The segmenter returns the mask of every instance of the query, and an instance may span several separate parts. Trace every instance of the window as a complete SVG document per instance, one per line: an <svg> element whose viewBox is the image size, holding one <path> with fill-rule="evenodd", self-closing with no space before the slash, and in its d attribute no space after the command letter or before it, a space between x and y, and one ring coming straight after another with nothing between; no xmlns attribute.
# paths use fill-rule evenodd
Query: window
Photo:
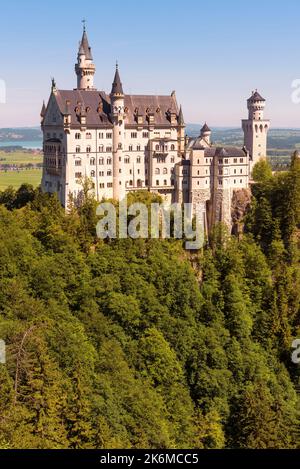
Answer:
<svg viewBox="0 0 300 469"><path fill-rule="evenodd" d="M240 183L242 184L242 179L240 179Z"/></svg>
<svg viewBox="0 0 300 469"><path fill-rule="evenodd" d="M159 168L155 168L155 174L160 174L160 169Z"/></svg>
<svg viewBox="0 0 300 469"><path fill-rule="evenodd" d="M95 172L93 169L90 174L92 176L90 177L95 177Z"/></svg>
<svg viewBox="0 0 300 469"><path fill-rule="evenodd" d="M112 171L110 170L107 171L107 176L111 176L112 175Z"/></svg>
<svg viewBox="0 0 300 469"><path fill-rule="evenodd" d="M175 146L173 143L171 146L171 151L174 151L175 150Z"/></svg>
<svg viewBox="0 0 300 469"><path fill-rule="evenodd" d="M200 171L198 169L197 174L198 175L200 175ZM207 170L206 169L206 171L207 171Z"/></svg>
<svg viewBox="0 0 300 469"><path fill-rule="evenodd" d="M147 132L143 132L142 136L144 137L142 138L149 138L149 133Z"/></svg>
<svg viewBox="0 0 300 469"><path fill-rule="evenodd" d="M228 164L229 160L227 159L225 159L225 164Z"/></svg>
<svg viewBox="0 0 300 469"><path fill-rule="evenodd" d="M133 181L131 179L129 182L130 187L131 186L133 185Z"/></svg>
<svg viewBox="0 0 300 469"><path fill-rule="evenodd" d="M159 180L156 180L156 185L159 186Z"/></svg>
<svg viewBox="0 0 300 469"><path fill-rule="evenodd" d="M112 152L112 148L113 147L110 146L106 147L106 152Z"/></svg>
<svg viewBox="0 0 300 469"><path fill-rule="evenodd" d="M137 132L131 132L131 138L137 138Z"/></svg>
<svg viewBox="0 0 300 469"><path fill-rule="evenodd" d="M137 169L137 174L140 174L140 169Z"/></svg>
<svg viewBox="0 0 300 469"><path fill-rule="evenodd" d="M136 162L139 163L141 162L141 158L139 157L138 156Z"/></svg>
<svg viewBox="0 0 300 469"><path fill-rule="evenodd" d="M200 164L200 160L198 158L197 162L198 166Z"/></svg>
<svg viewBox="0 0 300 469"><path fill-rule="evenodd" d="M76 153L80 153L80 146L76 146Z"/></svg>
<svg viewBox="0 0 300 469"><path fill-rule="evenodd" d="M129 151L133 151L133 146L131 145L129 145Z"/></svg>
<svg viewBox="0 0 300 469"><path fill-rule="evenodd" d="M234 158L234 163L237 163L237 158Z"/></svg>
<svg viewBox="0 0 300 469"><path fill-rule="evenodd" d="M240 163L243 163L243 158L240 158Z"/></svg>
<svg viewBox="0 0 300 469"><path fill-rule="evenodd" d="M130 158L129 157L125 157L124 159L124 163L128 163L126 164L130 163Z"/></svg>
<svg viewBox="0 0 300 469"><path fill-rule="evenodd" d="M122 143L118 143L118 149L122 149Z"/></svg>
<svg viewBox="0 0 300 469"><path fill-rule="evenodd" d="M89 146L87 147L86 148L86 152L89 153L91 152L91 147Z"/></svg>
<svg viewBox="0 0 300 469"><path fill-rule="evenodd" d="M102 132L100 133L99 134L99 139L103 139L104 137L104 133Z"/></svg>
<svg viewBox="0 0 300 469"><path fill-rule="evenodd" d="M112 133L106 133L106 139L111 139L112 137Z"/></svg>
<svg viewBox="0 0 300 469"><path fill-rule="evenodd" d="M91 158L90 161L90 165L95 165L95 158Z"/></svg>
<svg viewBox="0 0 300 469"><path fill-rule="evenodd" d="M107 160L107 165L111 165L112 161L111 157L110 159L109 157Z"/></svg>
<svg viewBox="0 0 300 469"><path fill-rule="evenodd" d="M107 182L107 187L110 188L114 185L110 182L108 184Z"/></svg>
<svg viewBox="0 0 300 469"><path fill-rule="evenodd" d="M167 185L167 180L164 180L164 185Z"/></svg>
<svg viewBox="0 0 300 469"><path fill-rule="evenodd" d="M234 174L236 174L237 170L235 168L234 170Z"/></svg>
<svg viewBox="0 0 300 469"><path fill-rule="evenodd" d="M92 134L89 132L87 133L86 134L86 139L91 139L92 138Z"/></svg>
<svg viewBox="0 0 300 469"><path fill-rule="evenodd" d="M141 146L139 145L137 145L137 151L140 151L141 150Z"/></svg>
<svg viewBox="0 0 300 469"><path fill-rule="evenodd" d="M159 151L160 148L158 144L155 146L155 150L158 151Z"/></svg>
<svg viewBox="0 0 300 469"><path fill-rule="evenodd" d="M79 179L80 178L82 177L82 173L80 172L76 172L75 174L75 178Z"/></svg>
<svg viewBox="0 0 300 469"><path fill-rule="evenodd" d="M222 175L223 173L222 169L219 169L219 175Z"/></svg>
<svg viewBox="0 0 300 469"><path fill-rule="evenodd" d="M104 145L100 145L99 148L99 152L104 152Z"/></svg>
<svg viewBox="0 0 300 469"><path fill-rule="evenodd" d="M122 173L122 171L123 170L119 169L119 173Z"/></svg>
<svg viewBox="0 0 300 469"><path fill-rule="evenodd" d="M79 133L75 133L75 139L81 139L81 134Z"/></svg>
<svg viewBox="0 0 300 469"><path fill-rule="evenodd" d="M75 160L75 166L81 166L81 160Z"/></svg>
<svg viewBox="0 0 300 469"><path fill-rule="evenodd" d="M243 174L243 169L240 169L240 174Z"/></svg>
<svg viewBox="0 0 300 469"><path fill-rule="evenodd" d="M99 186L102 190L105 186L105 184L104 183L100 183Z"/></svg>
<svg viewBox="0 0 300 469"><path fill-rule="evenodd" d="M168 172L167 168L163 168L163 174L167 174Z"/></svg>
<svg viewBox="0 0 300 469"><path fill-rule="evenodd" d="M223 184L222 179L220 179L218 180L219 186L222 186L222 182Z"/></svg>
<svg viewBox="0 0 300 469"><path fill-rule="evenodd" d="M221 159L218 160L219 164L223 164L223 160Z"/></svg>
<svg viewBox="0 0 300 469"><path fill-rule="evenodd" d="M175 162L175 158L173 157L171 157L171 163L174 163Z"/></svg>
<svg viewBox="0 0 300 469"><path fill-rule="evenodd" d="M104 158L99 158L99 165L103 165L104 163Z"/></svg>
<svg viewBox="0 0 300 469"><path fill-rule="evenodd" d="M99 171L99 175L100 177L104 177L104 171Z"/></svg>

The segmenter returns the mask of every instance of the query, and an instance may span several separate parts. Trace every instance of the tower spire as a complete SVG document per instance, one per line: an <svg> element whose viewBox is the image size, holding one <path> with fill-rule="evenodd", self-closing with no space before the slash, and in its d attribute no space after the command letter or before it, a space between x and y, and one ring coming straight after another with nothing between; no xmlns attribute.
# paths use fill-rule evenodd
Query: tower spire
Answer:
<svg viewBox="0 0 300 469"><path fill-rule="evenodd" d="M125 94L123 92L122 84L119 73L118 62L116 62L116 69L114 79L112 85L111 95L121 95Z"/></svg>
<svg viewBox="0 0 300 469"><path fill-rule="evenodd" d="M93 82L95 71L95 66L93 62L93 59L90 45L89 44L86 29L86 20L84 19L82 20L83 26L83 31L81 41L79 42L79 46L77 58L77 62L75 66L75 70L77 77L77 89L93 89Z"/></svg>

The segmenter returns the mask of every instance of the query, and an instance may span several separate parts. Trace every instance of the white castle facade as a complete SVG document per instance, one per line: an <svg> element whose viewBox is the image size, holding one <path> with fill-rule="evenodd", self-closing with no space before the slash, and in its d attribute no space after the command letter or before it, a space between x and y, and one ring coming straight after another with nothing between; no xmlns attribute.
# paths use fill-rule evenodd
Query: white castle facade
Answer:
<svg viewBox="0 0 300 469"><path fill-rule="evenodd" d="M123 199L129 191L145 190L157 193L170 202L191 202L194 208L199 201L205 204L207 214L206 219L208 227L219 220L230 225L230 208L233 195L237 190L248 189L253 164L266 155L269 121L263 119L265 101L256 90L248 100L249 119L241 121L245 137L243 149L232 147L215 147L211 142L211 131L205 123L198 138L190 139L185 134L185 126L182 109L177 103L175 92L168 95L131 95L124 93L117 65L110 95L94 87L95 68L86 32L84 28L76 62L77 88L72 90L58 90L53 79L51 93L47 106L43 105L41 113L41 125L43 133L43 150L44 154L42 184L42 190L46 192L56 192L63 206L67 209L70 196L75 200L80 198L82 191L82 180L86 177L93 181L95 196L99 201L112 198L118 200Z"/></svg>

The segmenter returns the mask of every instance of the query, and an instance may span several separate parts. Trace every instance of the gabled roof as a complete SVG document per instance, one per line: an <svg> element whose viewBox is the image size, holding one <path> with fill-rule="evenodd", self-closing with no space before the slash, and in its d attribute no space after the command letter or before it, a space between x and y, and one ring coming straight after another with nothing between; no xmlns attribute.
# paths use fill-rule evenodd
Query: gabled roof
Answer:
<svg viewBox="0 0 300 469"><path fill-rule="evenodd" d="M75 89L73 90L57 90L54 99L56 99L59 109L62 115L69 114L71 117L71 126L80 126L80 115L85 112L86 114L86 126L93 128L112 127L111 114L111 97L102 91L92 90L81 90ZM134 127L138 126L137 115L141 116L143 120L138 124L147 127L149 124L148 118L149 113L153 115L153 125L156 126L170 127L170 111L178 116L179 111L175 97L170 95L124 95L125 125Z"/></svg>
<svg viewBox="0 0 300 469"><path fill-rule="evenodd" d="M252 94L248 100L249 101L253 102L260 101L267 101L258 93L257 89L256 91L252 93Z"/></svg>
<svg viewBox="0 0 300 469"><path fill-rule="evenodd" d="M112 87L111 94L122 94L123 96L123 91L122 84L120 78L118 69L118 65L116 65L116 69L113 84L112 82Z"/></svg>

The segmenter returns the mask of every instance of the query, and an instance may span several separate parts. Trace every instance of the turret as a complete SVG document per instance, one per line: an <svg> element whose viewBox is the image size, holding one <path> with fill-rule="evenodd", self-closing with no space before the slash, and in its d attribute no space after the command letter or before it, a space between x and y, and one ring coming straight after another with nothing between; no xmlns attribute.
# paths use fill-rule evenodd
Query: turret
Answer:
<svg viewBox="0 0 300 469"><path fill-rule="evenodd" d="M125 119L124 110L124 94L118 68L118 64L116 64L116 69L111 91L110 95L111 103L111 115L113 123L113 198L117 200L122 200L125 196L124 168L122 168L123 158L123 150L124 142L123 144L125 126L124 119Z"/></svg>
<svg viewBox="0 0 300 469"><path fill-rule="evenodd" d="M75 70L77 77L77 89L85 90L94 89L93 83L94 79L95 69L95 64L94 66L92 55L87 36L85 27L84 25L82 38L79 46L77 58L77 62L75 65Z"/></svg>
<svg viewBox="0 0 300 469"><path fill-rule="evenodd" d="M183 153L185 148L185 124L183 115L182 106L180 106L180 108L177 120L178 124L178 137L179 149L180 153Z"/></svg>
<svg viewBox="0 0 300 469"><path fill-rule="evenodd" d="M211 130L208 126L206 122L205 123L201 129L201 138L203 138L209 145L211 142Z"/></svg>
<svg viewBox="0 0 300 469"><path fill-rule="evenodd" d="M266 100L261 96L257 90L252 92L252 95L247 99L248 119L242 120L242 126L244 133L244 145L249 152L250 158L250 171L252 171L253 166L262 158L266 158L267 154L267 136L271 121L264 119L264 111Z"/></svg>

